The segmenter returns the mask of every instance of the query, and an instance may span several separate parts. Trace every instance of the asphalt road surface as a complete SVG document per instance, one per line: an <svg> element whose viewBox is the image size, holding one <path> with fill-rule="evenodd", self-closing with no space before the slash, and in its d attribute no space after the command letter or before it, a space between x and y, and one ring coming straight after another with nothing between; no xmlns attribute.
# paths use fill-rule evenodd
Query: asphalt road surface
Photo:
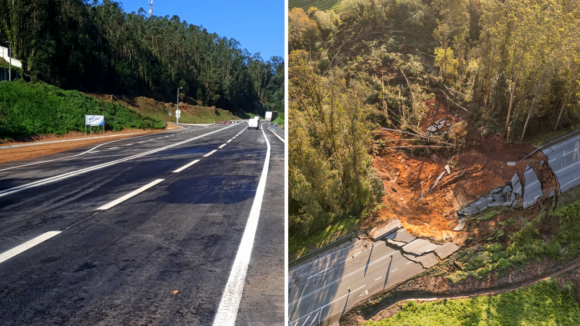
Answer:
<svg viewBox="0 0 580 326"><path fill-rule="evenodd" d="M289 283L289 303L288 310L290 326L336 325L341 316L358 302L368 299L372 295L406 280L424 271L422 265L407 259L399 251L386 246L384 242L377 242L374 246L353 257L346 255L347 250L338 251L297 267L290 275L291 279Z"/></svg>
<svg viewBox="0 0 580 326"><path fill-rule="evenodd" d="M284 325L284 144L268 130L248 130L245 123L231 125L191 126L183 129L107 142L23 162L13 162L0 165L0 325L214 325L218 318L225 318L223 325Z"/></svg>
<svg viewBox="0 0 580 326"><path fill-rule="evenodd" d="M543 150L543 153L548 156L550 166L556 175L560 186L560 190L563 192L580 185L580 135L578 135Z"/></svg>

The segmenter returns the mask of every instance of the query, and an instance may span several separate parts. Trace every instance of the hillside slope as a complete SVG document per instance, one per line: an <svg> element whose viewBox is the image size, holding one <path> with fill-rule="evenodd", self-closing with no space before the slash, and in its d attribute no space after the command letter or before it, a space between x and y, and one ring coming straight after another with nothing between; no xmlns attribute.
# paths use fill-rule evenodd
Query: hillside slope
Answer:
<svg viewBox="0 0 580 326"><path fill-rule="evenodd" d="M289 9L296 8L301 8L305 11L312 7L316 7L320 10L337 10L340 4L341 0L289 0Z"/></svg>
<svg viewBox="0 0 580 326"><path fill-rule="evenodd" d="M121 104L130 108L140 114L163 121L169 121L169 112L173 113L170 121L175 122L175 116L176 104L158 101L150 98L138 96L138 97L96 94L88 93L92 96L104 101ZM185 103L180 103L181 115L179 123L210 123L233 120L244 118L236 116L232 112L218 108L192 105Z"/></svg>
<svg viewBox="0 0 580 326"><path fill-rule="evenodd" d="M13 82L0 81L0 138L6 140L48 134L62 135L72 131L85 132L85 114L105 115L105 129L115 131L126 129L164 129L167 124L159 119L141 114L121 104L99 100L76 91L66 91L53 86L39 83L29 83L20 80Z"/></svg>

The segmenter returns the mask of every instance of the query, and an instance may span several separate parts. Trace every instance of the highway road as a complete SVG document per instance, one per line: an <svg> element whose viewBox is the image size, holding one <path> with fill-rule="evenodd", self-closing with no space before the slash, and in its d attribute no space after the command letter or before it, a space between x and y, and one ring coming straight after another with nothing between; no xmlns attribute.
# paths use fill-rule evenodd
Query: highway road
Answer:
<svg viewBox="0 0 580 326"><path fill-rule="evenodd" d="M347 256L348 248L324 256L308 263L297 266L289 274L289 303L288 310L290 326L336 325L342 315L360 301L366 300L375 293L391 287L412 277L424 271L422 265L405 258L400 251L387 246L381 241L354 256Z"/></svg>
<svg viewBox="0 0 580 326"><path fill-rule="evenodd" d="M284 325L284 143L267 130L248 130L245 123L230 125L192 126L166 132L111 141L23 162L0 164L0 325Z"/></svg>
<svg viewBox="0 0 580 326"><path fill-rule="evenodd" d="M549 159L549 164L556 175L560 186L560 191L564 192L577 186L580 185L580 135L575 136L543 150L542 151Z"/></svg>

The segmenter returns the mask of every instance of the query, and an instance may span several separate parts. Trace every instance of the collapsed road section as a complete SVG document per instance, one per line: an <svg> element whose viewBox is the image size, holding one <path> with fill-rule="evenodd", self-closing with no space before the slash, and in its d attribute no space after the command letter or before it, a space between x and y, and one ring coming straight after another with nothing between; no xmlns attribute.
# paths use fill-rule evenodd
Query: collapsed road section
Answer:
<svg viewBox="0 0 580 326"><path fill-rule="evenodd" d="M363 233L357 238L318 257L290 269L288 282L289 292L289 325L335 325L343 314L359 302L369 299L372 295L406 281L438 263L459 249L454 243L438 245L426 240L416 238L403 229L399 220L393 218L384 226L370 231L368 237Z"/></svg>
<svg viewBox="0 0 580 326"><path fill-rule="evenodd" d="M569 139L545 149L542 151L548 158L548 162L557 178L559 185L560 191L563 192L580 185L580 135L578 135Z"/></svg>

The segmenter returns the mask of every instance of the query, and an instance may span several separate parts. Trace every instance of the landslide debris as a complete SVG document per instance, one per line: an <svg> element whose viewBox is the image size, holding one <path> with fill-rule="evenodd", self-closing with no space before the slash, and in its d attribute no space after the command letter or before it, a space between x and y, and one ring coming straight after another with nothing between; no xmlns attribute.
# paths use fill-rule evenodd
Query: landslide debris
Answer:
<svg viewBox="0 0 580 326"><path fill-rule="evenodd" d="M462 218L469 214L461 214L463 209L487 196L492 199L485 203L485 207L493 201L493 191L506 192L508 197L515 191L512 181L515 175L524 185L526 181L526 169L533 168L541 185L541 198L547 198L549 193L557 188L557 183L547 163L547 158L539 151L515 166L507 165L509 161L519 161L535 150L531 145L506 144L498 134L481 135L468 118L460 113L452 114L445 105L439 103L433 98L426 104L436 106L422 124L422 128L426 135L443 138L455 124L462 123L466 125L465 145L459 152L443 148L434 148L429 151L425 148L400 148L406 146L417 145L417 140L403 133L386 130L378 130L374 133L376 144L373 164L384 184L386 194L383 199L382 207L378 214L361 222L361 228L368 229L379 226L386 221L395 217L400 220L404 228L412 235L440 242L454 241L461 244L465 239L465 235L453 229L462 230ZM524 206L523 197L519 194L517 207Z"/></svg>

